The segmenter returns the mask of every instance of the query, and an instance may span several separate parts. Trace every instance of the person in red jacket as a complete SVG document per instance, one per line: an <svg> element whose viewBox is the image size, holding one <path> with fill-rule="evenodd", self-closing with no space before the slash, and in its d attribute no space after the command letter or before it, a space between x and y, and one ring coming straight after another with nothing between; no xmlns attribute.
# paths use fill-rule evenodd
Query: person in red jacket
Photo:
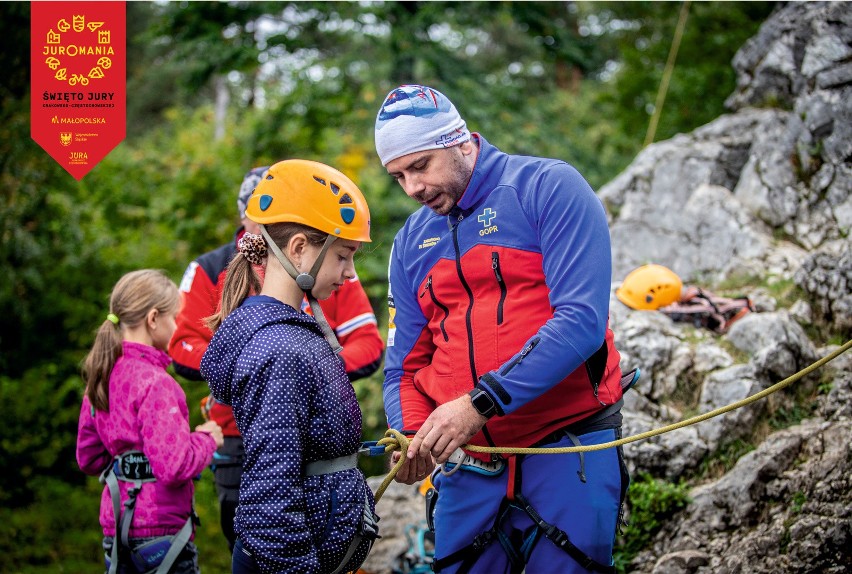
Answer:
<svg viewBox="0 0 852 574"><path fill-rule="evenodd" d="M244 217L248 199L269 167L252 168L245 176L239 191L237 204L241 225L235 232L234 241L202 255L189 264L181 282L182 308L177 318L177 327L169 345L169 351L176 373L190 380L204 380L199 372L201 360L213 335L204 320L215 313L220 305L222 287L227 266L237 250L237 242L246 232L259 234L258 224ZM356 276L320 304L321 309L343 349L340 355L350 380L367 377L377 370L383 358L384 343L379 333L376 318L364 289ZM243 444L230 406L217 403L209 396L202 401L202 410L206 417L217 422L223 430L225 443L215 454L213 467L220 507L220 521L223 532L232 551L236 539L233 523L237 505L242 471ZM302 310L310 313L308 302L303 300Z"/></svg>

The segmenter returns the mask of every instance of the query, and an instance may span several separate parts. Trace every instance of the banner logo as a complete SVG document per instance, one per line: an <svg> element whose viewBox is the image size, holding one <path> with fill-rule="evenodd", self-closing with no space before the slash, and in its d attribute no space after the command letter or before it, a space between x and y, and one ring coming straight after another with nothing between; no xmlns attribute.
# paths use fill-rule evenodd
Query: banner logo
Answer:
<svg viewBox="0 0 852 574"><path fill-rule="evenodd" d="M31 2L31 137L76 179L80 180L126 137L126 6L124 2Z"/></svg>

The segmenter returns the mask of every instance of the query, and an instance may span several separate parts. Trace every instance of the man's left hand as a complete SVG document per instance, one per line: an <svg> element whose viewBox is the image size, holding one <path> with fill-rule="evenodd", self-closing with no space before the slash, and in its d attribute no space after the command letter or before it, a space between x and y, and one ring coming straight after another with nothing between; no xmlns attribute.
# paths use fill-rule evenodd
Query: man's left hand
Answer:
<svg viewBox="0 0 852 574"><path fill-rule="evenodd" d="M474 409L469 396L465 394L457 399L437 407L429 416L412 439L407 452L407 458L413 459L417 456L424 458L431 454L438 464L444 463L455 450L465 444L484 426L488 419L480 414Z"/></svg>

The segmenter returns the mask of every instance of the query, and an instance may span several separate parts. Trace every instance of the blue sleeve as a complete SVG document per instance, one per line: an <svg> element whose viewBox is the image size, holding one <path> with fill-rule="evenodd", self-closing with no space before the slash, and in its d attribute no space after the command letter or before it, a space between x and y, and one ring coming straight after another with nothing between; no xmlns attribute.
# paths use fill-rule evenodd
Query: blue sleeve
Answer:
<svg viewBox="0 0 852 574"><path fill-rule="evenodd" d="M611 278L611 252L609 230L603 205L583 177L569 165L560 162L541 175L532 193L525 194L524 209L537 230L543 258L543 268L554 315L527 341L522 350L499 369L486 374L483 381L493 391L496 386L502 386L511 398L509 405L501 402L498 391L491 393L505 414L513 412L546 392L583 364L604 343L609 311L609 293Z"/></svg>

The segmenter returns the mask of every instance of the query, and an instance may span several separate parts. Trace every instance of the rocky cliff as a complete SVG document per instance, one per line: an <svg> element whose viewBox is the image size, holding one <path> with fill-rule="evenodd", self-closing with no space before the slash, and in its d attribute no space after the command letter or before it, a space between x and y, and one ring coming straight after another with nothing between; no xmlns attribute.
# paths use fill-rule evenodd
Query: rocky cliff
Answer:
<svg viewBox="0 0 852 574"><path fill-rule="evenodd" d="M852 14L847 3L786 3L734 57L739 87L726 103L732 112L693 132L647 147L627 170L599 192L610 210L614 247L614 282L638 265L652 261L672 268L687 282L707 286L740 284L759 311L739 320L724 337L677 323L658 313L633 311L613 300L613 325L626 365L640 366L647 375L625 410L625 434L630 435L741 400L798 371L837 347L818 342L833 333L835 342L848 340L852 323L852 193ZM633 471L674 480L689 477L689 504L665 522L649 547L634 559L628 571L659 574L708 573L849 572L852 562L852 353L845 353L818 372L767 399L691 427L624 447ZM709 465L745 451L721 477L705 470ZM772 296L786 284L793 299Z"/></svg>
<svg viewBox="0 0 852 574"><path fill-rule="evenodd" d="M852 331L852 193L852 12L846 2L785 3L733 59L739 85L726 104L732 112L694 131L647 147L623 173L599 191L608 210L613 240L614 286L632 269L649 261L668 266L686 282L713 289L734 285L753 300L757 310L736 322L724 336L677 322L655 311L632 311L612 297L611 323L625 368L639 367L643 374L637 389L626 394L624 436L633 435L741 400L793 374L838 347L825 341L846 341ZM631 472L689 484L687 505L666 519L649 544L626 569L639 573L846 572L852 568L852 358L852 351L779 393L728 414L624 447ZM423 502L415 488L394 484L380 503L383 538L364 568L371 573L388 572L394 556L406 548L404 526L422 520Z"/></svg>

